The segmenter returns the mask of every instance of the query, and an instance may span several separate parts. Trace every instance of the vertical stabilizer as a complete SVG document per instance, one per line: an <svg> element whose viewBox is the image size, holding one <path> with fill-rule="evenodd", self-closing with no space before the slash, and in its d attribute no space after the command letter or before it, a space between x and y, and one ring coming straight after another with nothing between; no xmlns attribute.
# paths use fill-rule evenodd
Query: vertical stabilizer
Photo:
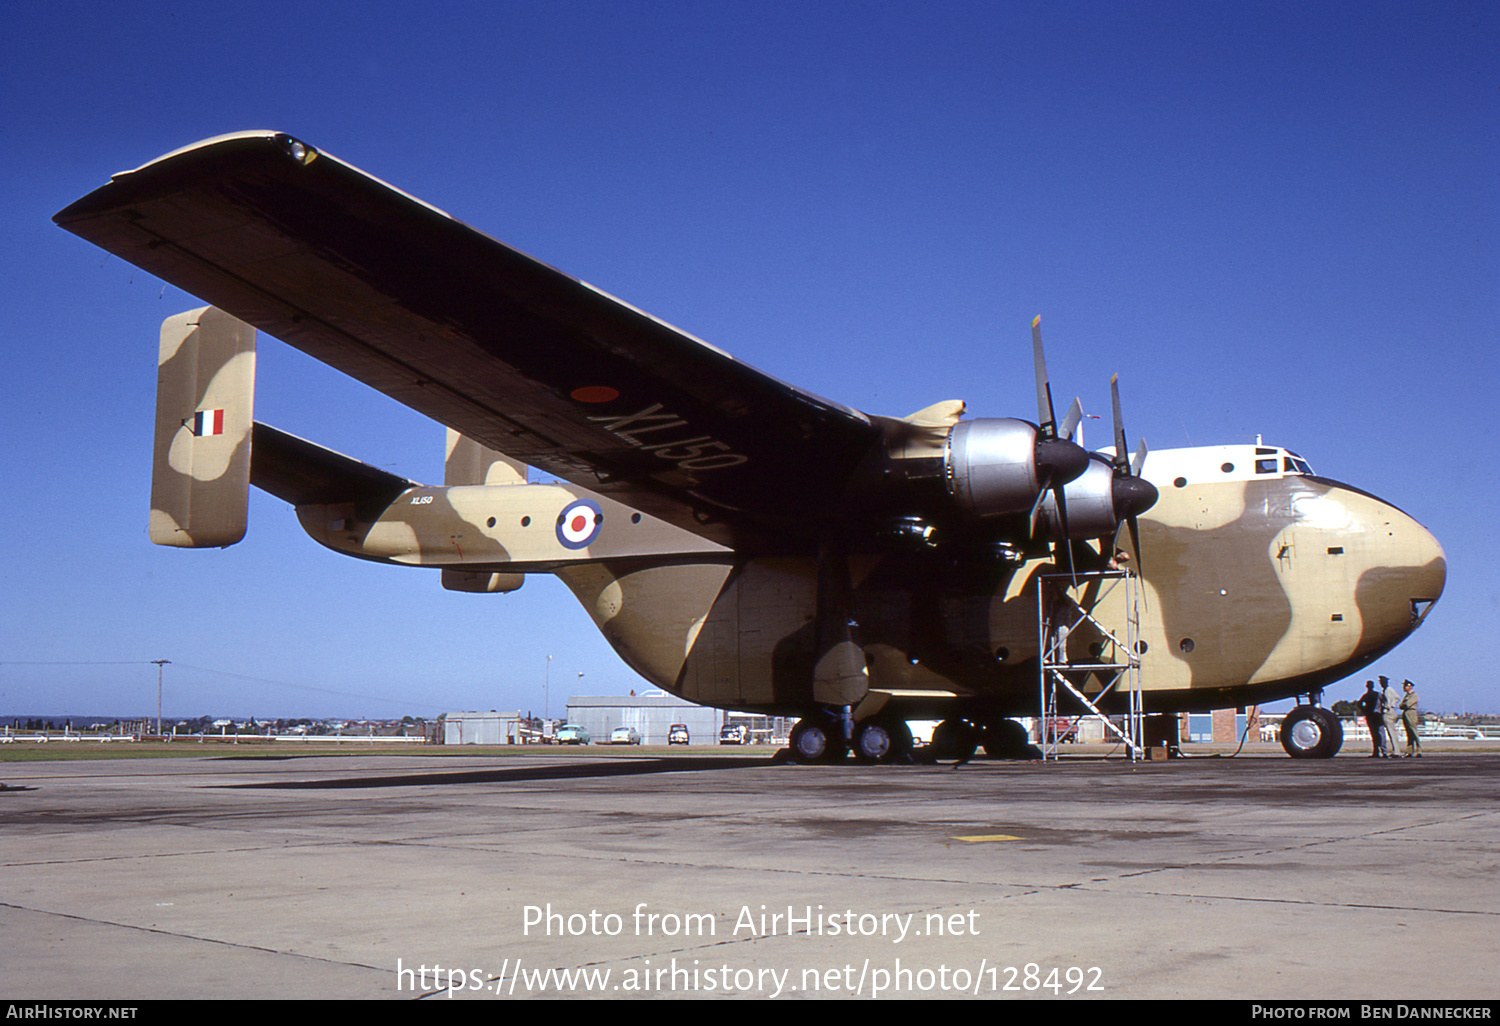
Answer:
<svg viewBox="0 0 1500 1026"><path fill-rule="evenodd" d="M444 482L445 486L468 485L506 485L527 483L527 470L526 465L485 446L449 428L446 435Z"/></svg>
<svg viewBox="0 0 1500 1026"><path fill-rule="evenodd" d="M444 483L447 487L476 485L524 485L528 482L526 465L485 446L449 428L446 433ZM445 590L474 593L507 593L518 589L524 582L524 574L465 570L457 568L444 568L441 572L441 583Z"/></svg>
<svg viewBox="0 0 1500 1026"><path fill-rule="evenodd" d="M255 329L216 308L207 307L170 317L161 325L149 534L155 544L195 548L228 546L240 541L246 531L255 363Z"/></svg>

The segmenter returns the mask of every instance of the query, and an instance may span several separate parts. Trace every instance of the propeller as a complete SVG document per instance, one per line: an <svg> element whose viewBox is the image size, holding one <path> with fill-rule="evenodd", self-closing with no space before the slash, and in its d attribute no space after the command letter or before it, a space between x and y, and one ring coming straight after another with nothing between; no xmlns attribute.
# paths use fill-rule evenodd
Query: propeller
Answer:
<svg viewBox="0 0 1500 1026"><path fill-rule="evenodd" d="M1151 508L1160 496L1157 489L1139 475L1148 452L1144 438L1140 441L1133 458L1127 458L1128 444L1124 428L1117 373L1111 377L1111 391L1115 449L1111 493L1115 516L1127 524L1139 571L1142 561L1137 515ZM1114 539L1112 535L1102 542L1108 546L1106 552L1113 551Z"/></svg>
<svg viewBox="0 0 1500 1026"><path fill-rule="evenodd" d="M1035 449L1039 481L1038 495L1030 510L1030 534L1034 537L1043 501L1050 492L1054 499L1065 545L1068 550L1070 572L1075 575L1071 546L1067 543L1068 525L1064 485L1079 476L1087 465L1086 453L1081 467L1075 456L1084 450L1069 440L1083 416L1081 402L1075 397L1060 428L1057 422L1041 338L1040 315L1036 315L1031 326L1037 390L1039 427Z"/></svg>

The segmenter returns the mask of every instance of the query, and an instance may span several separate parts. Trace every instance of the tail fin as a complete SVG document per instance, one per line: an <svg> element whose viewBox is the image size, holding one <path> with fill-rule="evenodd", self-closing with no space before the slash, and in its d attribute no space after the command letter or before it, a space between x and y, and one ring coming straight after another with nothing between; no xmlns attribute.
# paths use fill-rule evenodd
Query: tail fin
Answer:
<svg viewBox="0 0 1500 1026"><path fill-rule="evenodd" d="M524 464L487 447L449 428L446 435L446 450L444 480L445 486L484 485L526 485L527 469ZM474 593L505 593L521 588L525 574L466 570L445 567L441 572L441 583L445 590Z"/></svg>
<svg viewBox="0 0 1500 1026"><path fill-rule="evenodd" d="M447 432L444 482L445 486L464 485L506 485L527 483L527 470L526 465L485 446L449 428Z"/></svg>
<svg viewBox="0 0 1500 1026"><path fill-rule="evenodd" d="M149 536L155 544L189 548L224 547L240 541L246 531L255 363L255 329L211 306L170 317L161 325Z"/></svg>

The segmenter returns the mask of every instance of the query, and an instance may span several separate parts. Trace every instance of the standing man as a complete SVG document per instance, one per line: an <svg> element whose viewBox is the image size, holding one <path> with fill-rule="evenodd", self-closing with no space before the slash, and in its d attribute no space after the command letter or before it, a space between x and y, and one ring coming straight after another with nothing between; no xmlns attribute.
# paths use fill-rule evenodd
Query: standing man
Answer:
<svg viewBox="0 0 1500 1026"><path fill-rule="evenodd" d="M1401 717L1401 698L1386 676L1379 676L1382 701L1382 714L1387 738L1386 750L1389 757L1397 757L1397 732Z"/></svg>
<svg viewBox="0 0 1500 1026"><path fill-rule="evenodd" d="M1419 718L1418 709L1418 698L1413 683L1409 679L1403 681L1403 694L1400 704L1403 725L1406 733L1407 742L1406 757L1421 757L1420 742L1418 731Z"/></svg>
<svg viewBox="0 0 1500 1026"><path fill-rule="evenodd" d="M1375 681L1367 680L1366 691L1357 702L1359 708L1369 730L1373 746L1371 757L1380 757L1384 755L1383 746L1383 721L1381 711L1381 694L1375 690Z"/></svg>

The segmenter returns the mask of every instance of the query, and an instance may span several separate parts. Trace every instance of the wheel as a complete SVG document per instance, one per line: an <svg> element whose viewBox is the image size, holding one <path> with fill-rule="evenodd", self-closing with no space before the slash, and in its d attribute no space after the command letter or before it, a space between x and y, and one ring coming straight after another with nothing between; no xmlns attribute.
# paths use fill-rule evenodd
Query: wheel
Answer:
<svg viewBox="0 0 1500 1026"><path fill-rule="evenodd" d="M933 731L931 745L936 758L963 761L972 758L977 746L977 733L967 721L956 719L947 719L938 724Z"/></svg>
<svg viewBox="0 0 1500 1026"><path fill-rule="evenodd" d="M1013 759L1029 757L1029 737L1024 727L1014 719L1000 719L985 723L983 744L987 755L994 759Z"/></svg>
<svg viewBox="0 0 1500 1026"><path fill-rule="evenodd" d="M854 754L857 760L864 763L874 763L884 761L889 757L892 747L892 740L884 725L874 721L867 721L856 730L854 742Z"/></svg>
<svg viewBox="0 0 1500 1026"><path fill-rule="evenodd" d="M832 762L843 758L846 753L843 741L835 732L835 725L815 717L808 717L799 721L792 731L789 740L789 746L794 757L801 762Z"/></svg>
<svg viewBox="0 0 1500 1026"><path fill-rule="evenodd" d="M1279 739L1287 753L1294 758L1308 759L1333 757L1341 747L1343 739L1342 729L1339 719L1330 711L1321 707L1299 704L1282 722Z"/></svg>
<svg viewBox="0 0 1500 1026"><path fill-rule="evenodd" d="M910 731L904 720L868 720L857 728L854 741L854 753L857 760L864 763L889 763L911 750L912 740Z"/></svg>

